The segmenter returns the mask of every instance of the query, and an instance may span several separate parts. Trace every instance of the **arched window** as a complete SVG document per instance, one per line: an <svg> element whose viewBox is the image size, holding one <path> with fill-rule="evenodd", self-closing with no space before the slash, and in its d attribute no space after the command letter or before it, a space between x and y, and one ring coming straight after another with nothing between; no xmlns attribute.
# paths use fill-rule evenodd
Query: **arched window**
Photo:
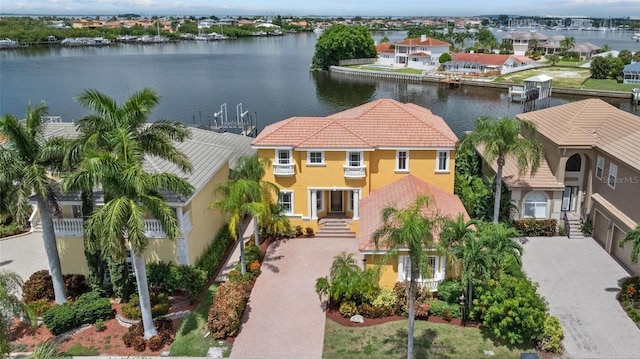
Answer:
<svg viewBox="0 0 640 359"><path fill-rule="evenodd" d="M524 218L535 218L542 219L546 218L547 208L547 198L545 194L541 192L535 191L530 193L525 197L524 206Z"/></svg>
<svg viewBox="0 0 640 359"><path fill-rule="evenodd" d="M582 161L581 155L576 153L577 154L575 154L568 158L567 163L566 161L565 171L570 172L577 172L581 171L581 159Z"/></svg>

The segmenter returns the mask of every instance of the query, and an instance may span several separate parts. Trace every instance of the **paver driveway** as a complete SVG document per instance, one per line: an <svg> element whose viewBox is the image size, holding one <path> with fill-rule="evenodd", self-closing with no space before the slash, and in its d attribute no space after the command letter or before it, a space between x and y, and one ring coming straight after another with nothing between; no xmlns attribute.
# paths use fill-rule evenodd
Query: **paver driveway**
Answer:
<svg viewBox="0 0 640 359"><path fill-rule="evenodd" d="M613 359L632 358L640 358L640 331L622 309L616 299L619 288L618 280L630 275L592 239L569 239L565 237L531 238L524 245L523 263L525 272L540 285L539 290L549 303L551 314L559 318L564 330L565 357L576 358L609 358Z"/></svg>
<svg viewBox="0 0 640 359"><path fill-rule="evenodd" d="M277 242L270 246L262 266L262 272L255 284L244 316L242 329L234 343L230 358L270 358L287 359L321 358L324 338L325 316L320 302L315 290L315 280L328 274L334 256L343 251L350 253L357 253L356 239L298 238L290 240Z"/></svg>

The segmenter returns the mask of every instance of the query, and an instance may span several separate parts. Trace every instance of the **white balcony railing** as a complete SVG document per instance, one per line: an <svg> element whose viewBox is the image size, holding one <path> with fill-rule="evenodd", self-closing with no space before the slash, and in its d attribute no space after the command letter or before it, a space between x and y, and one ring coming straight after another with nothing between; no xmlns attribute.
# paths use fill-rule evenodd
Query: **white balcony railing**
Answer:
<svg viewBox="0 0 640 359"><path fill-rule="evenodd" d="M65 237L83 237L83 220L79 218L78 219L64 218L62 219L54 219L53 222L56 236ZM163 229L159 221L155 219L147 219L145 222L145 230L147 238L166 238L166 234Z"/></svg>
<svg viewBox="0 0 640 359"><path fill-rule="evenodd" d="M274 175L279 176L293 176L295 173L295 164L291 163L289 164L273 164L274 170Z"/></svg>
<svg viewBox="0 0 640 359"><path fill-rule="evenodd" d="M438 279L422 279L417 281L418 285L423 288L427 288L430 292L436 292L439 284L444 280L444 278L440 278Z"/></svg>
<svg viewBox="0 0 640 359"><path fill-rule="evenodd" d="M74 218L64 218L60 219L53 219L54 229L56 236L65 237L83 237L83 220L80 218L72 219Z"/></svg>
<svg viewBox="0 0 640 359"><path fill-rule="evenodd" d="M366 175L366 166L349 166L345 165L344 168L344 177L347 178L364 178Z"/></svg>

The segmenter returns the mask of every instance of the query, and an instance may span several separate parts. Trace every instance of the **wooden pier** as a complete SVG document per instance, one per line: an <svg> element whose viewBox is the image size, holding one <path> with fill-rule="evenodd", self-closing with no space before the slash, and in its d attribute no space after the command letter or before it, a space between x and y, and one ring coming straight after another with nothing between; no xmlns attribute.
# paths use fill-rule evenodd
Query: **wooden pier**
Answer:
<svg viewBox="0 0 640 359"><path fill-rule="evenodd" d="M460 87L463 83L461 79L452 77L448 77L440 80L439 83L441 87L448 87L452 88L456 87Z"/></svg>

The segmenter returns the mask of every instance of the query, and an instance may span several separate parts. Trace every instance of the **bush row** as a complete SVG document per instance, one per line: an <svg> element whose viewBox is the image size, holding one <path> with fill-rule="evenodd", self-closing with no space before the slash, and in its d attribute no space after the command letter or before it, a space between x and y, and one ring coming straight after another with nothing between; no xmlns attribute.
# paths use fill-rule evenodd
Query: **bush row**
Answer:
<svg viewBox="0 0 640 359"><path fill-rule="evenodd" d="M152 290L172 294L179 290L185 292L191 300L198 296L207 280L207 272L196 267L161 262L150 263L146 266L148 285Z"/></svg>
<svg viewBox="0 0 640 359"><path fill-rule="evenodd" d="M230 280L230 281L223 283L219 286L215 297L209 311L207 324L212 336L217 339L221 339L236 335L239 331L244 310L249 297L249 293L243 282Z"/></svg>
<svg viewBox="0 0 640 359"><path fill-rule="evenodd" d="M220 229L215 238L208 246L205 251L196 261L195 267L206 272L208 278L214 275L221 261L223 260L228 248L234 241L234 237L230 234L227 224Z"/></svg>
<svg viewBox="0 0 640 359"><path fill-rule="evenodd" d="M46 312L43 319L44 323L55 336L85 324L92 324L99 320L108 320L114 317L114 312L108 298L102 298L98 292L93 291L82 295L74 302L68 302L62 305L56 306Z"/></svg>
<svg viewBox="0 0 640 359"><path fill-rule="evenodd" d="M557 235L557 221L554 219L545 219L541 220L531 219L522 219L520 220L515 220L514 223L515 228L521 232L523 236L532 237L549 237Z"/></svg>
<svg viewBox="0 0 640 359"><path fill-rule="evenodd" d="M6 237L21 233L23 231L22 230L18 224L16 222L6 225L0 225L0 238Z"/></svg>
<svg viewBox="0 0 640 359"><path fill-rule="evenodd" d="M25 303L29 303L44 299L52 302L55 298L53 287L53 282L48 270L41 270L32 274L24 284L23 289L23 299ZM90 290L84 275L69 274L71 275L64 275L63 277L67 298L74 299Z"/></svg>

